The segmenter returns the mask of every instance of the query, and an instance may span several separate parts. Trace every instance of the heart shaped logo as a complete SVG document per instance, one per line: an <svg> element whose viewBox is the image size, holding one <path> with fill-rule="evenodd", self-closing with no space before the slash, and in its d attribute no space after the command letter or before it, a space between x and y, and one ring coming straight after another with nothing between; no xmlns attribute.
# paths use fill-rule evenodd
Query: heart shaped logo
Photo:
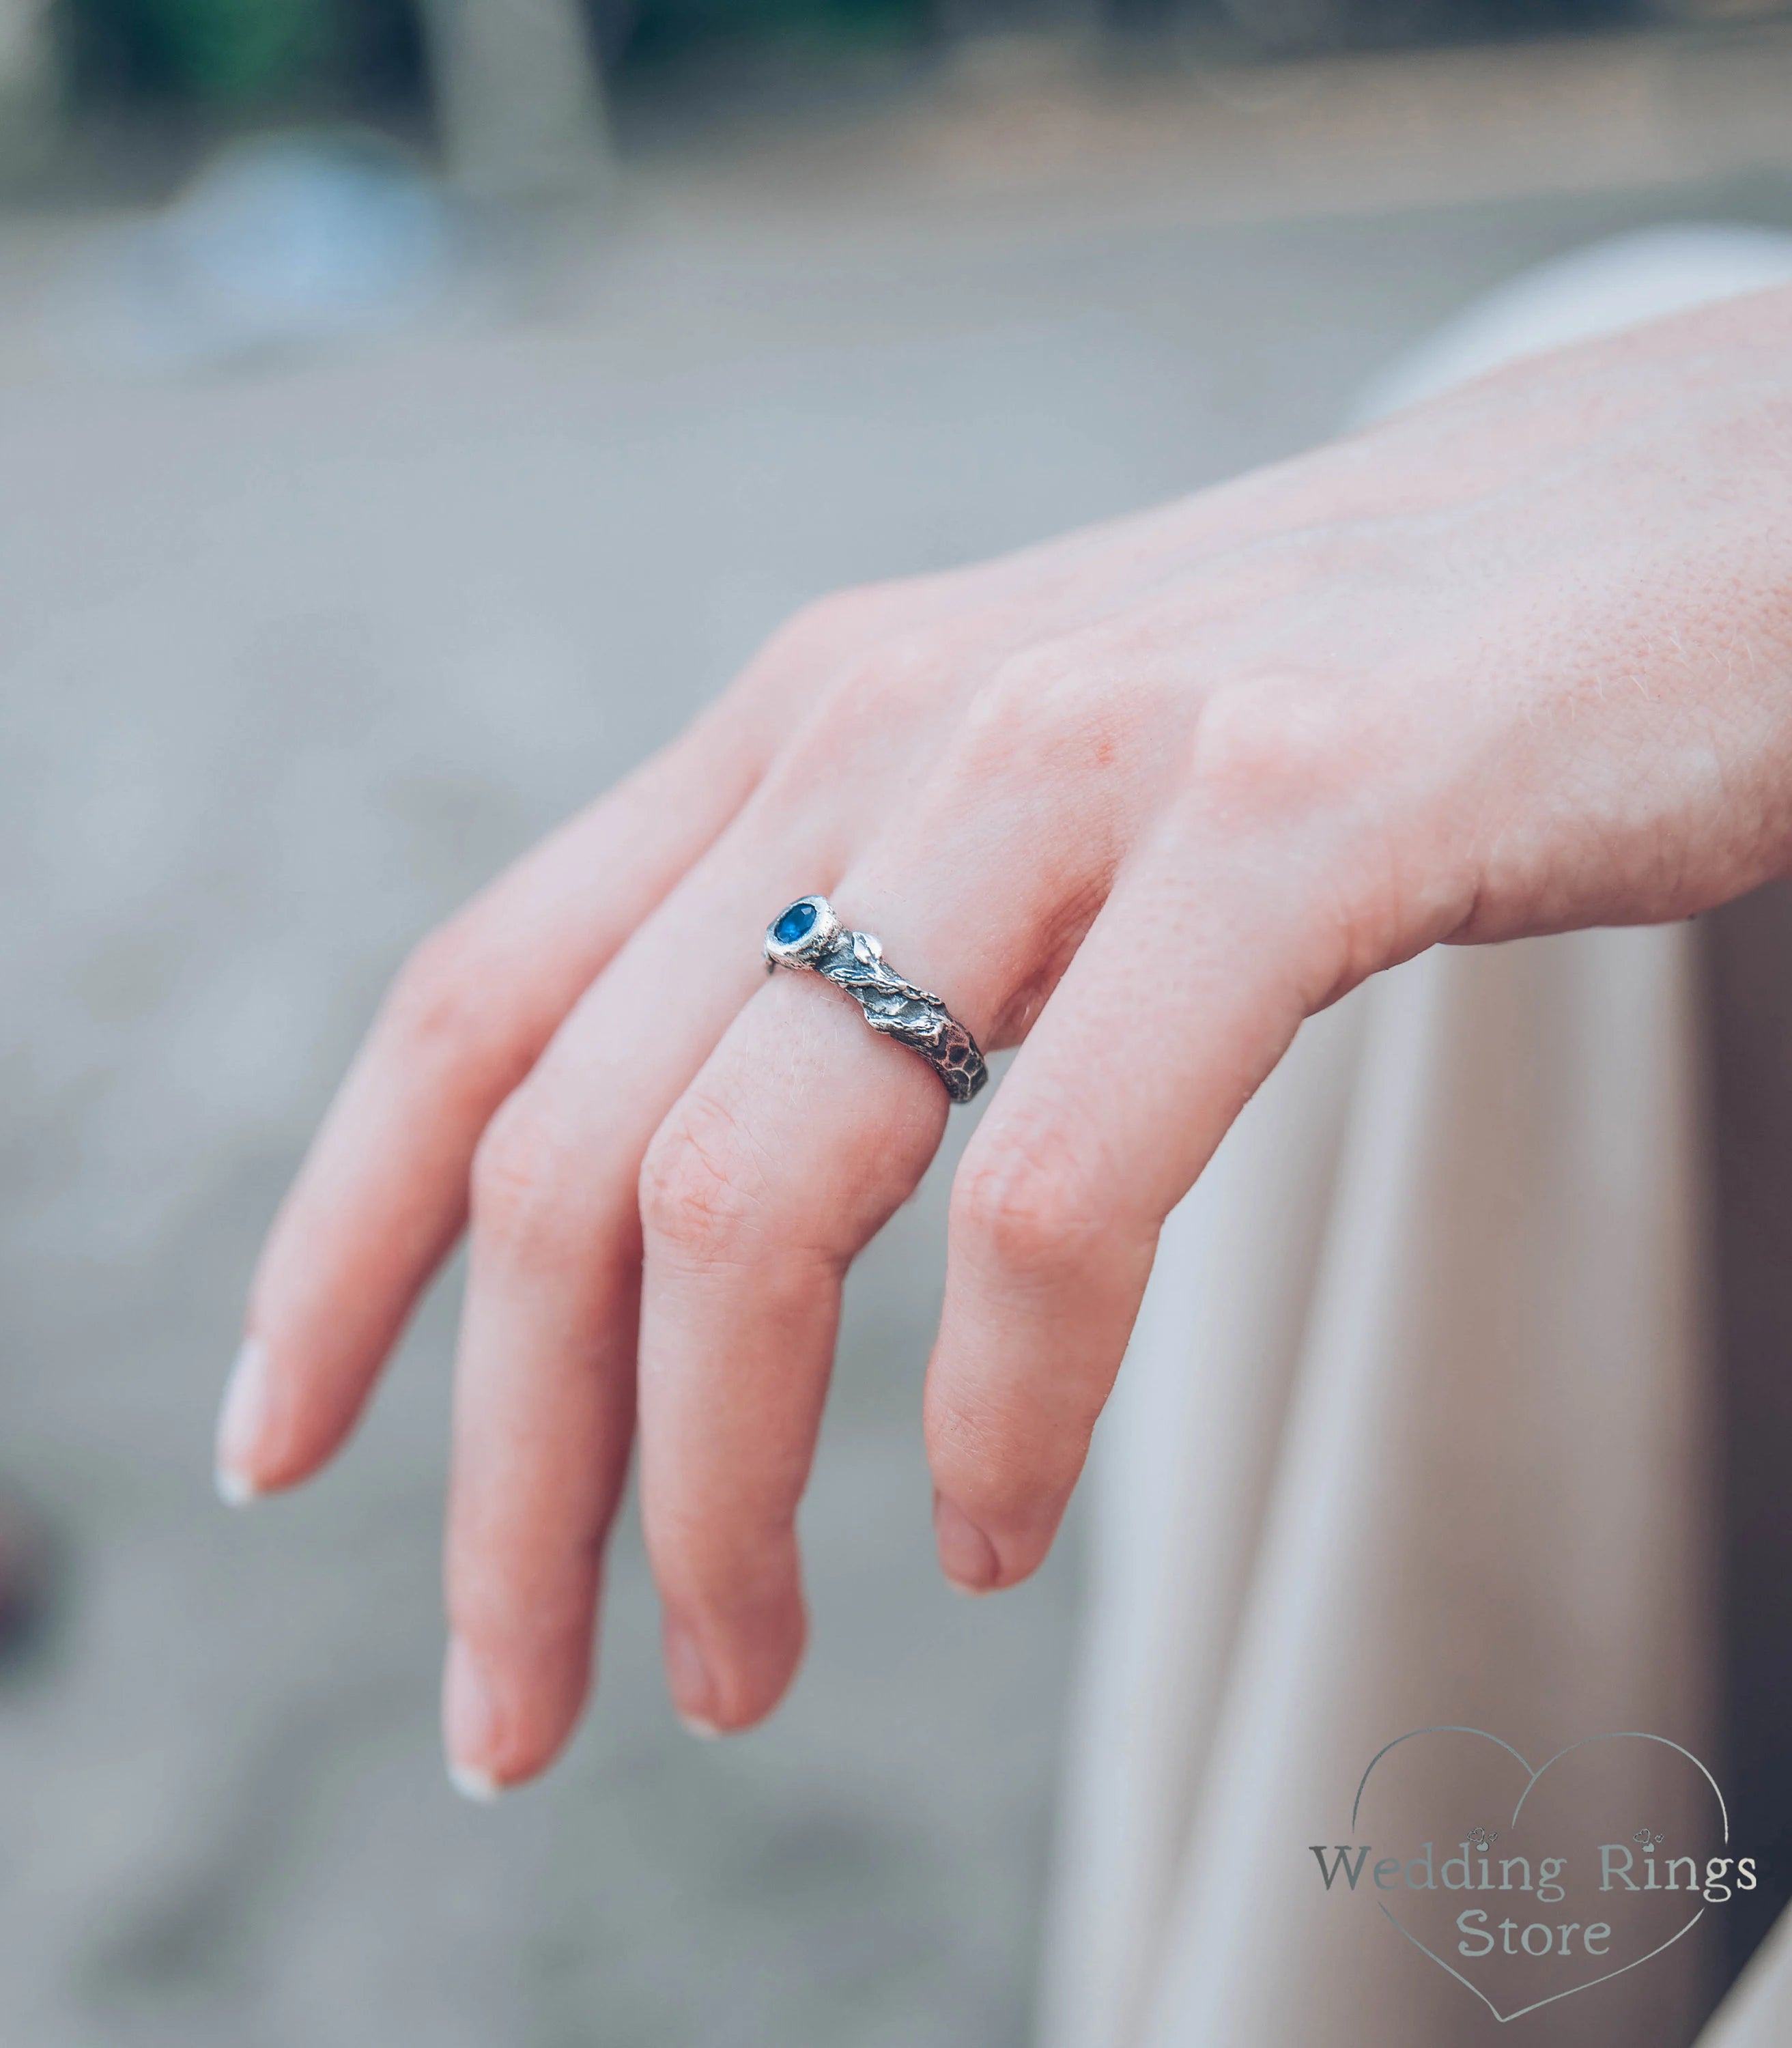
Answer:
<svg viewBox="0 0 1792 2048"><path fill-rule="evenodd" d="M1515 1746L1485 1730L1447 1725L1413 1731L1383 1746L1364 1769L1352 1811L1352 1844L1313 1848L1328 1888L1370 1897L1390 1926L1505 2023L1635 1971L1686 1940L1710 1910L1756 1884L1754 1860L1730 1856L1730 1816L1715 1776L1690 1751L1665 1737L1630 1731L1584 1737L1534 1766Z"/></svg>

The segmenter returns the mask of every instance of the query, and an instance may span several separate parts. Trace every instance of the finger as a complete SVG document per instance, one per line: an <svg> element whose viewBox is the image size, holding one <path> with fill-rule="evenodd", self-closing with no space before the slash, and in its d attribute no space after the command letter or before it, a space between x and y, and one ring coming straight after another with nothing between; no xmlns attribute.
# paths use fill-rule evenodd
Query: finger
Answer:
<svg viewBox="0 0 1792 2048"><path fill-rule="evenodd" d="M785 1690L801 1657L805 1627L793 1522L809 1468L837 1329L841 1282L848 1263L916 1184L938 1142L948 1104L941 1082L913 1053L872 1035L849 999L810 976L780 976L745 1010L654 1138L642 1174L640 1201L645 1243L639 1380L643 1524L664 1606L668 1677L677 1710L701 1732L743 1727L769 1712Z"/></svg>
<svg viewBox="0 0 1792 2048"><path fill-rule="evenodd" d="M1024 1579L1043 1560L1060 1522L1131 1335L1164 1218L1192 1185L1238 1112L1282 1056L1303 1018L1370 970L1443 935L1465 910L1441 889L1403 942L1370 929L1351 899L1373 866L1348 835L1327 829L1250 833L1214 812L1173 823L1122 876L960 1162L952 1198L946 1299L925 1395L926 1435L937 1494L937 1526L943 1569L968 1589L986 1590Z"/></svg>
<svg viewBox="0 0 1792 2048"><path fill-rule="evenodd" d="M632 1433L640 1232L635 1193L641 1162L656 1126L765 976L752 937L785 878L724 844L703 861L580 1001L529 1078L506 1102L481 1142L473 1171L471 1251L457 1362L446 1568L451 1646L444 1698L444 1740L459 1782L508 1785L545 1767L574 1726L590 1681L592 1633L605 1538L622 1493Z"/></svg>
<svg viewBox="0 0 1792 2048"><path fill-rule="evenodd" d="M420 1291L463 1227L472 1151L489 1117L533 1064L582 989L740 809L828 681L897 627L910 634L968 601L952 578L937 578L839 594L809 607L775 636L729 693L665 751L527 856L421 948L400 977L339 1092L273 1227L251 1289L246 1337L219 1423L219 1491L236 1503L301 1480L330 1454L349 1429Z"/></svg>
<svg viewBox="0 0 1792 2048"><path fill-rule="evenodd" d="M275 1221L251 1285L246 1342L219 1422L219 1488L236 1500L298 1481L327 1457L351 1428L372 1381L422 1287L460 1232L473 1148L495 1109L525 1074L581 990L739 807L757 779L770 744L766 707L731 700L510 870L420 948L399 978L339 1093Z"/></svg>
<svg viewBox="0 0 1792 2048"><path fill-rule="evenodd" d="M794 1674L805 1631L793 1520L811 1461L837 1327L841 1281L850 1260L913 1189L939 1142L947 1102L939 1080L912 1051L871 1033L851 998L813 976L781 976L743 1011L654 1138L641 1179L645 1249L640 1352L642 1512L650 1551L665 1605L668 1673L680 1710L700 1725L737 1728L769 1712ZM992 817L1018 829L1034 764L1011 762L1006 779L983 774L987 748L1013 749L999 716L961 735L899 829L865 853L837 892L840 915L858 912L884 941L896 971L944 991L955 1014L980 1038L1041 985L1042 966L1065 941L1067 907L1088 900L1090 868L1104 859L1093 795L1065 804L1057 843L981 898L1002 903L1002 919L964 952L967 879L988 861ZM980 801L963 801L968 777Z"/></svg>
<svg viewBox="0 0 1792 2048"><path fill-rule="evenodd" d="M902 784L910 750L935 743L906 712L904 675L889 688L859 692L850 740L820 714L793 742L736 820L582 997L527 1080L509 1098L482 1138L473 1172L471 1257L458 1367L447 1566L452 1647L444 1701L444 1738L464 1782L510 1782L545 1765L572 1726L589 1681L591 1629L603 1544L623 1480L632 1411L640 1234L637 1184L650 1137L763 979L758 937L768 913L837 871L854 835L867 775Z"/></svg>

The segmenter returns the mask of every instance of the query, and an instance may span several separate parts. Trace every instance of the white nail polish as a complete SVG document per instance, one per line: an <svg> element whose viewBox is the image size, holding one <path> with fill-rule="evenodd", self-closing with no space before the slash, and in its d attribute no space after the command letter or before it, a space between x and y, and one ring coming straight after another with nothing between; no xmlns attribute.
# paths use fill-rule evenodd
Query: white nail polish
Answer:
<svg viewBox="0 0 1792 2048"><path fill-rule="evenodd" d="M695 1716L681 1714L678 1717L682 1725L689 1734L700 1740L714 1741L720 1739L725 1732L719 1726Z"/></svg>
<svg viewBox="0 0 1792 2048"><path fill-rule="evenodd" d="M215 1486L219 1498L227 1507L239 1509L249 1506L261 1497L260 1489L245 1475L220 1464L214 1470Z"/></svg>
<svg viewBox="0 0 1792 2048"><path fill-rule="evenodd" d="M468 1766L450 1761L447 1767L448 1775L455 1790L464 1798L478 1804L490 1805L497 1800L502 1789L495 1778L488 1772Z"/></svg>
<svg viewBox="0 0 1792 2048"><path fill-rule="evenodd" d="M268 1348L260 1338L251 1335L242 1343L231 1371L221 1406L216 1437L215 1484L219 1499L233 1507L242 1507L258 1497L261 1490L248 1470L258 1448L266 1416Z"/></svg>

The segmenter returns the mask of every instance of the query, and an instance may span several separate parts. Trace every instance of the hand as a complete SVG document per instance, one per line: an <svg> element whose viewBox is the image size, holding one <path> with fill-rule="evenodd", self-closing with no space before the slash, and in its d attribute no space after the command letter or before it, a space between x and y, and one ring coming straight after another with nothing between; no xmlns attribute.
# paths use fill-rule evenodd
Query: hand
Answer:
<svg viewBox="0 0 1792 2048"><path fill-rule="evenodd" d="M692 1722L734 1730L766 1714L792 1679L805 1630L793 1519L812 1459L846 1266L923 1173L948 1114L937 1077L815 977L763 974L765 921L797 894L822 891L912 979L941 992L986 1049L1024 1044L967 1150L952 1193L947 1297L924 1401L943 1568L972 1591L1024 1579L1049 1546L1127 1342L1162 1223L1308 1014L1429 944L1688 915L1783 870L1792 841L1792 293L1773 293L1521 366L1301 460L983 568L836 596L799 616L704 718L426 939L400 976L281 1212L254 1279L245 1353L220 1428L223 1483L239 1496L297 1483L343 1441L419 1292L471 1216L448 1542L447 1744L464 1785L486 1790L540 1771L567 1738L586 1693L603 1550L634 1435L673 1696Z"/></svg>

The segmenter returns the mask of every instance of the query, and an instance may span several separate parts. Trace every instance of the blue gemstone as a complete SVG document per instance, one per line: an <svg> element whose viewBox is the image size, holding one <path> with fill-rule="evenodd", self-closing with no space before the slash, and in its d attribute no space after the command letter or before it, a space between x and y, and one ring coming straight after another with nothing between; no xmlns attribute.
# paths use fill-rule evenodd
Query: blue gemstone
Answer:
<svg viewBox="0 0 1792 2048"><path fill-rule="evenodd" d="M791 906L779 918L774 927L774 937L780 944L789 946L801 940L814 925L817 915L816 906L811 901L803 900Z"/></svg>

